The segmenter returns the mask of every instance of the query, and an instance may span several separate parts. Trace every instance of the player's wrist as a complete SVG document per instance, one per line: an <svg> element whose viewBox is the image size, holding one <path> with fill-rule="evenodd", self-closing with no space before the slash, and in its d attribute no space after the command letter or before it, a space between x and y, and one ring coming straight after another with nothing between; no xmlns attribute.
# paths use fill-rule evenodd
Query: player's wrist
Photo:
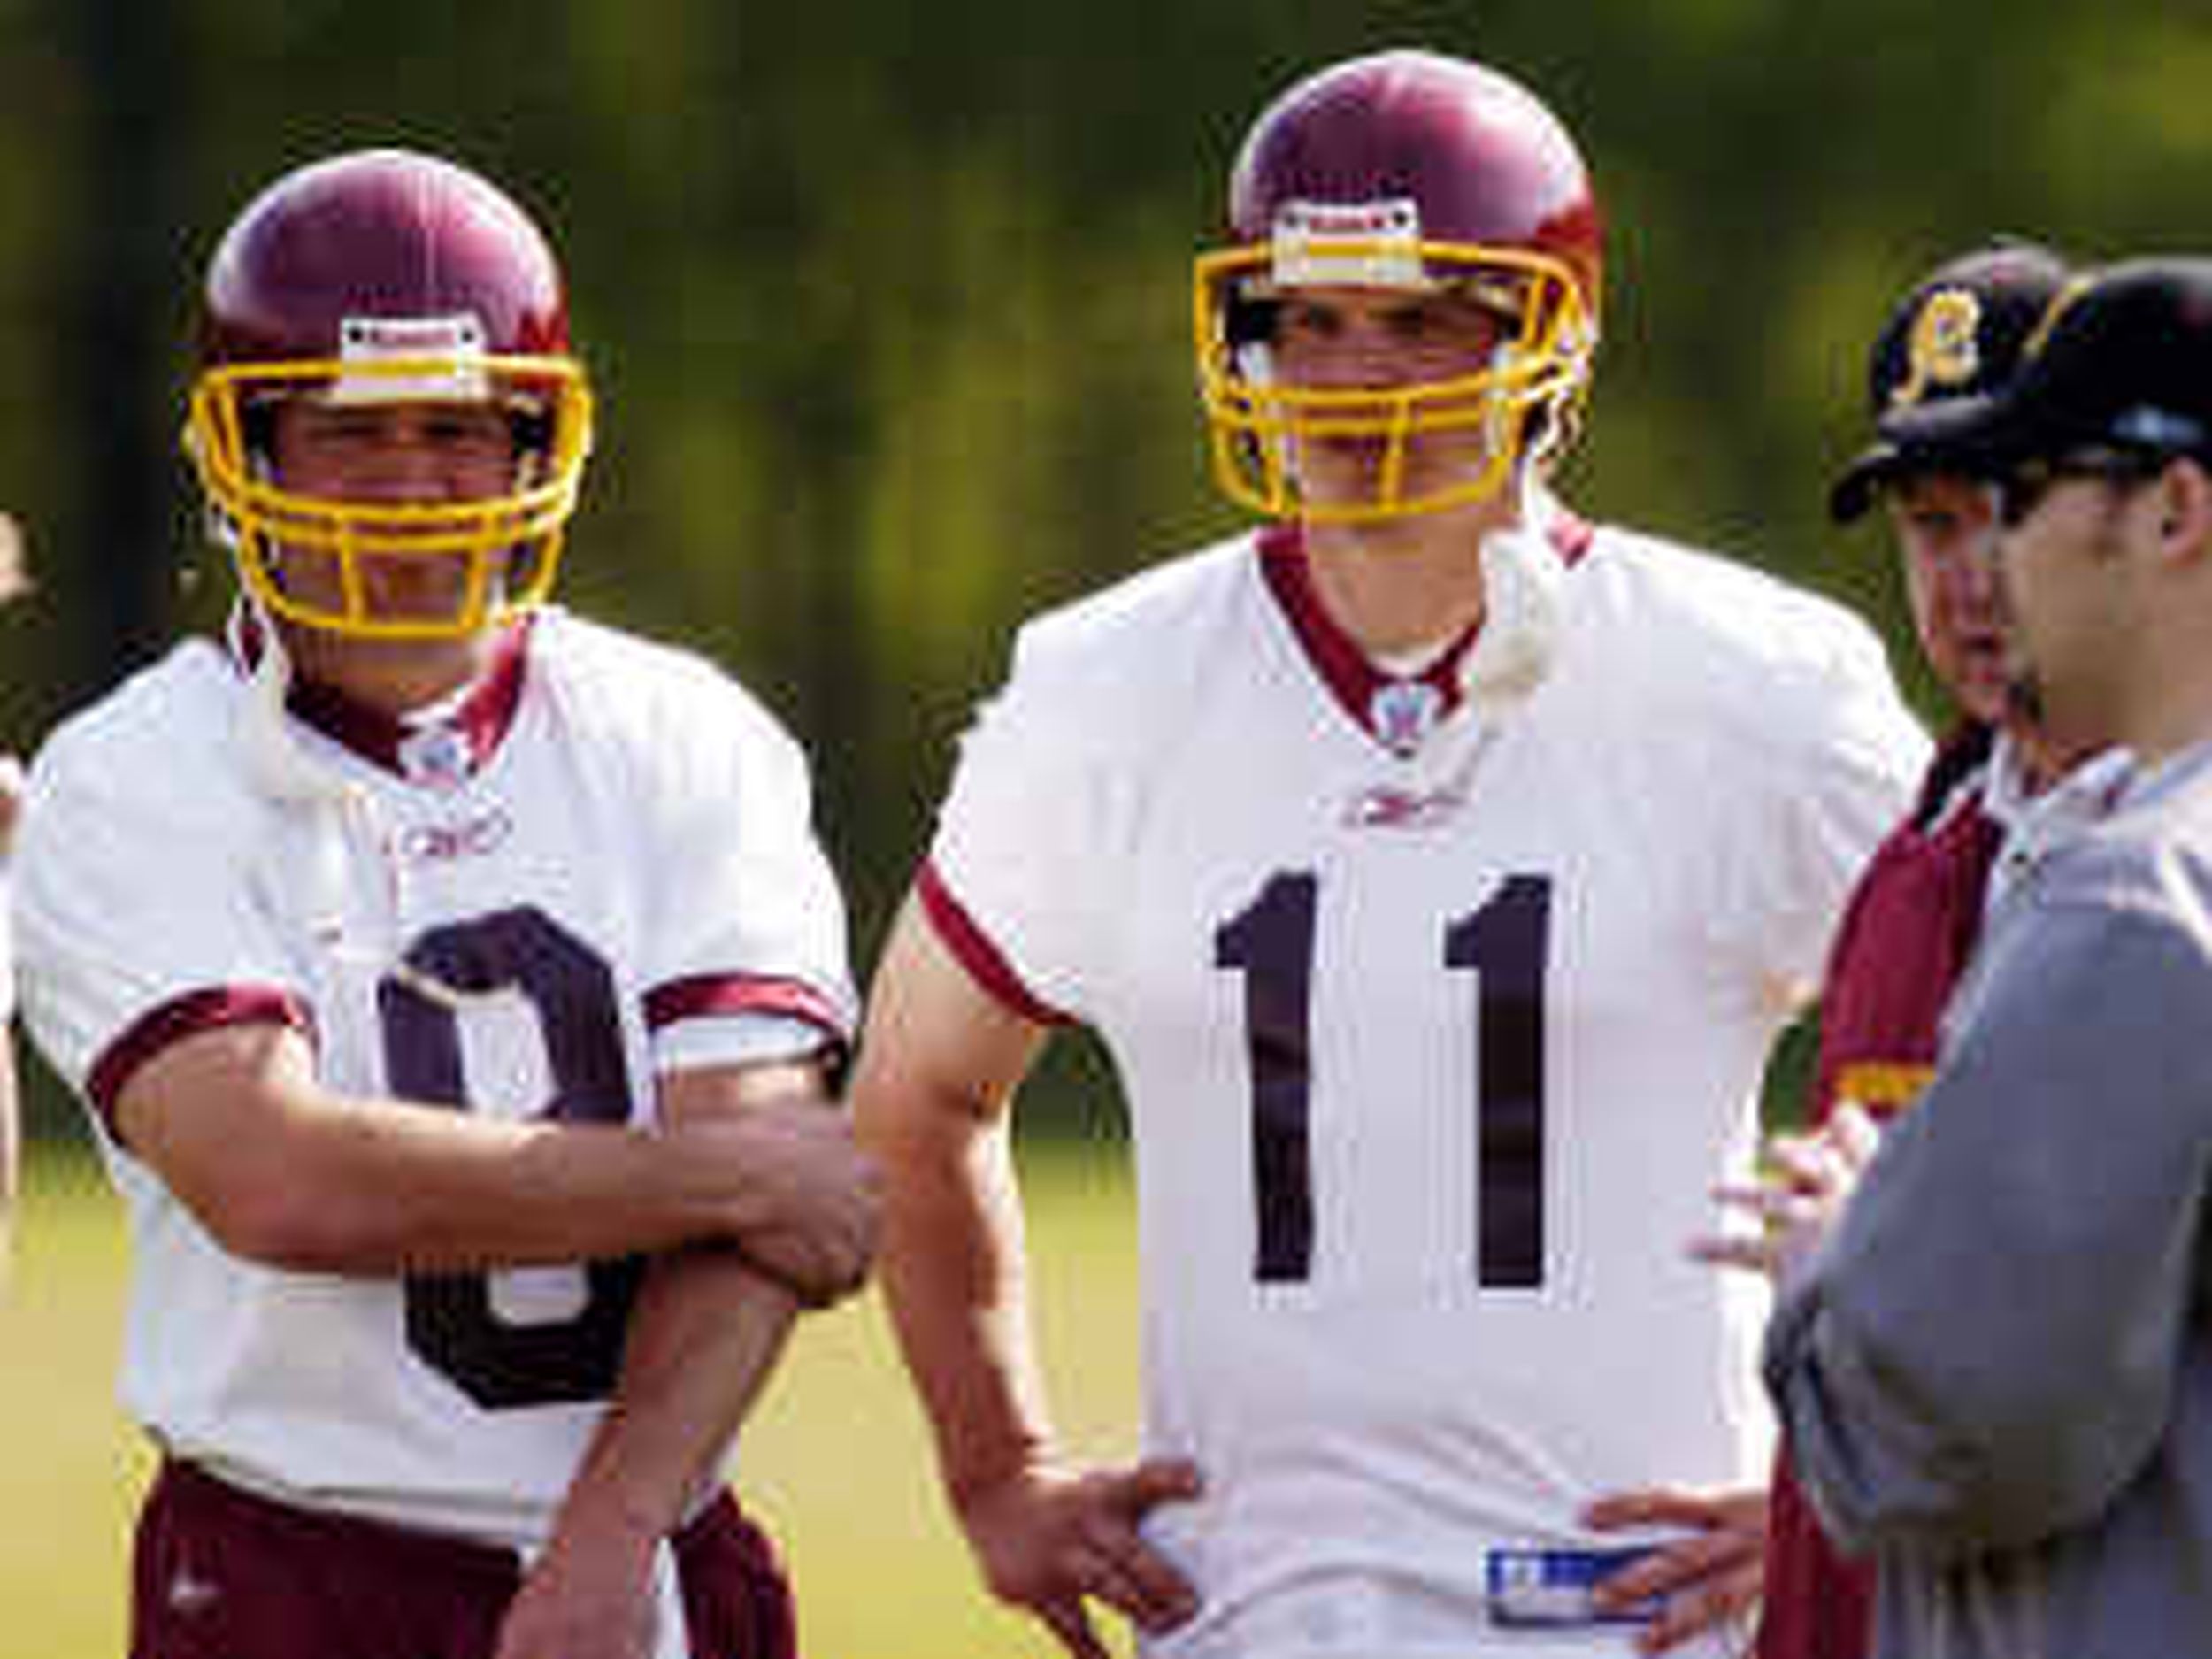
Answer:
<svg viewBox="0 0 2212 1659"><path fill-rule="evenodd" d="M671 1242L697 1247L736 1248L763 1220L756 1180L732 1178L730 1155L714 1143L713 1132L695 1126L663 1124L628 1129L631 1147L648 1165L643 1188L654 1208L671 1218L678 1237Z"/></svg>
<svg viewBox="0 0 2212 1659"><path fill-rule="evenodd" d="M684 1518L682 1494L648 1493L635 1481L591 1478L588 1472L573 1486L561 1509L546 1554L565 1554L597 1562L616 1571L648 1571L653 1550L680 1527Z"/></svg>
<svg viewBox="0 0 2212 1659"><path fill-rule="evenodd" d="M950 1506L964 1524L972 1526L975 1517L988 1510L1014 1490L1048 1481L1054 1474L1066 1472L1065 1466L1047 1438L1032 1435L1013 1443L946 1463L942 1480Z"/></svg>

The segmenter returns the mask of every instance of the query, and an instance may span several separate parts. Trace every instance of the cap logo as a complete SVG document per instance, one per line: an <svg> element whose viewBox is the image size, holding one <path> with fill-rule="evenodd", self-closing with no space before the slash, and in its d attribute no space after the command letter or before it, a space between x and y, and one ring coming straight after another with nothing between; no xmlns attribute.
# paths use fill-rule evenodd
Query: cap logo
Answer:
<svg viewBox="0 0 2212 1659"><path fill-rule="evenodd" d="M1890 396L1892 411L1911 408L1931 395L1947 395L1972 381L1981 365L1978 337L1983 309L1979 296L1966 288L1945 288L1928 296L1916 316L1908 344L1908 374Z"/></svg>
<svg viewBox="0 0 2212 1659"><path fill-rule="evenodd" d="M347 317L340 324L340 359L343 364L365 365L363 372L341 375L329 392L332 403L370 403L428 401L482 401L488 394L485 375L467 364L485 355L483 326L474 314L460 313L439 317ZM411 359L450 359L450 366L426 365L423 372L399 373L370 370L366 365Z"/></svg>
<svg viewBox="0 0 2212 1659"><path fill-rule="evenodd" d="M1271 232L1272 281L1281 287L1319 285L1417 288L1427 285L1420 252L1421 224L1418 204L1409 197L1367 203L1342 204L1290 201L1278 208Z"/></svg>

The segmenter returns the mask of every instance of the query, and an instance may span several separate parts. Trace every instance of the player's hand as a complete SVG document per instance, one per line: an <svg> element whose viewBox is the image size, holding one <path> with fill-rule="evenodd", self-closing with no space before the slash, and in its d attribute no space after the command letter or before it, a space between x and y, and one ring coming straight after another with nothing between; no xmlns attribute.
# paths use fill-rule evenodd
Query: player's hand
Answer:
<svg viewBox="0 0 2212 1659"><path fill-rule="evenodd" d="M1818 1133L1774 1137L1766 1147L1767 1173L1758 1181L1717 1186L1711 1195L1724 1211L1755 1222L1756 1231L1732 1229L1692 1240L1689 1248L1694 1258L1715 1264L1753 1271L1781 1281L1798 1273L1837 1221L1878 1148L1880 1132L1865 1109L1848 1102L1840 1104Z"/></svg>
<svg viewBox="0 0 2212 1659"><path fill-rule="evenodd" d="M1197 1611L1196 1590L1173 1563L1143 1540L1140 1525L1155 1507L1196 1497L1202 1486L1196 1466L1179 1459L1149 1459L1126 1468L1083 1471L1034 1469L963 1498L960 1517L989 1589L999 1598L1043 1621L1074 1659L1109 1659L1086 1606L1091 1597L1106 1603L1148 1633L1159 1634L1186 1623Z"/></svg>
<svg viewBox="0 0 2212 1659"><path fill-rule="evenodd" d="M856 1146L849 1118L811 1099L765 1101L681 1133L699 1156L718 1160L731 1183L724 1212L726 1235L756 1266L782 1282L809 1307L823 1307L855 1292L864 1284L875 1253L880 1224L881 1179L874 1162Z"/></svg>
<svg viewBox="0 0 2212 1659"><path fill-rule="evenodd" d="M652 1539L643 1538L618 1543L575 1544L557 1533L551 1546L530 1567L502 1623L495 1659L650 1659L656 1648L657 1611L652 1572Z"/></svg>
<svg viewBox="0 0 2212 1659"><path fill-rule="evenodd" d="M1762 1594L1769 1495L1763 1487L1704 1494L1679 1488L1655 1488L1613 1494L1592 1505L1582 1518L1594 1530L1658 1527L1686 1530L1686 1535L1661 1544L1649 1555L1607 1577L1594 1594L1601 1609L1617 1610L1647 1599L1657 1599L1662 1609L1638 1633L1639 1651L1656 1654L1717 1628L1735 1626L1747 1632Z"/></svg>

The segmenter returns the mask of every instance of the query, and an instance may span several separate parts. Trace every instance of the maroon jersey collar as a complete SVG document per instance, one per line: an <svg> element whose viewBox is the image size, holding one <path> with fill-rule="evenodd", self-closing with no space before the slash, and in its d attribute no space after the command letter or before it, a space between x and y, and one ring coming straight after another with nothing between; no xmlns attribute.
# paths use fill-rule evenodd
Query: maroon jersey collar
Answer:
<svg viewBox="0 0 2212 1659"><path fill-rule="evenodd" d="M503 627L483 674L456 697L446 701L433 717L396 717L362 704L332 685L296 678L287 695L287 711L326 737L388 771L413 781L449 787L474 774L495 751L515 718L526 678L528 646L534 618L526 614ZM230 653L242 672L251 672L267 645L260 618L243 610L234 615L229 633Z"/></svg>
<svg viewBox="0 0 2212 1659"><path fill-rule="evenodd" d="M1398 754L1410 753L1425 732L1452 715L1464 697L1460 666L1479 634L1479 623L1469 627L1417 676L1394 676L1375 664L1362 646L1327 612L1316 590L1302 534L1295 524L1274 524L1261 529L1256 541L1264 582L1315 672L1348 717L1379 743ZM1594 534L1592 525L1556 508L1544 524L1547 536L1564 564L1572 566L1586 554Z"/></svg>

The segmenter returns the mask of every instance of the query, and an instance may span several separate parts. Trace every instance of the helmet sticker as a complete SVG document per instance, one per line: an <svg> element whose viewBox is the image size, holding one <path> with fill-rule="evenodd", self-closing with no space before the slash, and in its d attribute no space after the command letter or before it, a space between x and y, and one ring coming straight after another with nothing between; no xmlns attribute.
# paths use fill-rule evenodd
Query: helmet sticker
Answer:
<svg viewBox="0 0 2212 1659"><path fill-rule="evenodd" d="M1361 204L1328 204L1294 200L1282 204L1273 221L1271 280L1279 287L1324 285L1386 288L1425 288L1429 286L1421 258L1421 218L1417 202L1409 197Z"/></svg>
<svg viewBox="0 0 2212 1659"><path fill-rule="evenodd" d="M474 314L464 313L438 317L346 317L340 326L340 355L342 363L362 365L360 372L342 374L330 388L329 400L335 403L355 404L427 401L483 402L490 396L485 375L468 363L485 356L485 329ZM374 367L378 365L406 365L399 372Z"/></svg>

